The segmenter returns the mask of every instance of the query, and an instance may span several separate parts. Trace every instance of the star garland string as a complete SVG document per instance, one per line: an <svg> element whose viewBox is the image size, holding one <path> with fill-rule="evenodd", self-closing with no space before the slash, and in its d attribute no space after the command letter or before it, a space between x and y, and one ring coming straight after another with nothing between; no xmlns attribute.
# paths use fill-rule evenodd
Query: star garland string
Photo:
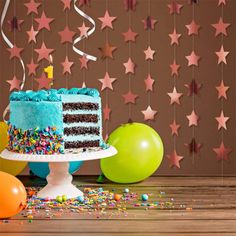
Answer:
<svg viewBox="0 0 236 236"><path fill-rule="evenodd" d="M172 64L170 64L171 75L173 78L174 84L173 91L166 94L168 95L170 99L170 103L173 107L173 120L171 124L169 126L171 130L171 134L173 138L173 151L172 153L167 155L170 165L169 163L170 168L174 167L178 168L182 167L180 165L180 160L181 162L184 158L184 157L177 154L176 145L176 138L179 134L179 130L181 126L177 121L176 108L177 105L180 105L180 100L183 95L183 93L178 92L177 89L177 80L179 76L179 72L180 66L177 62L176 53L177 48L179 45L179 41L181 37L181 34L177 33L176 19L176 15L180 14L180 11L182 7L183 6L174 1L173 1L166 6L168 6L170 15L172 15L173 19L173 32L169 34L170 40L170 44L173 48L173 60Z"/></svg>
<svg viewBox="0 0 236 236"><path fill-rule="evenodd" d="M224 80L224 68L227 64L227 57L230 52L225 50L224 45L224 38L228 35L227 32L228 27L232 24L224 22L224 5L226 5L226 1L219 0L218 2L218 6L221 10L221 15L218 22L213 24L212 25L215 31L215 37L216 37L220 36L221 42L220 50L215 52L216 55L218 60L217 63L221 68L220 84L216 87L216 89L218 93L218 99L220 100L221 106L221 110L219 116L215 117L216 122L217 120L218 127L218 131L221 132L221 142L219 146L219 147L212 148L216 155L216 159L219 161L222 161L222 176L223 174L223 161L225 160L229 160L229 156L233 149L225 147L224 140L224 133L227 129L227 123L230 119L230 117L226 116L224 110L224 100L227 100L227 92L230 86L226 86Z"/></svg>

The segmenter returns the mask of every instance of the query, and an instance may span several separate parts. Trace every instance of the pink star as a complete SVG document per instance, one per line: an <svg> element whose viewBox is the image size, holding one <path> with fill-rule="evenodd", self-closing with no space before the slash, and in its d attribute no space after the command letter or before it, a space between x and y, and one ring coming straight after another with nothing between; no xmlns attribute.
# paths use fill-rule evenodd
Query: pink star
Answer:
<svg viewBox="0 0 236 236"><path fill-rule="evenodd" d="M172 1L169 5L168 3L169 12L171 15L174 14L180 14L180 11L183 6L183 5L176 3L178 2Z"/></svg>
<svg viewBox="0 0 236 236"><path fill-rule="evenodd" d="M90 0L79 0L79 7L80 7L84 5L86 5L90 6Z"/></svg>
<svg viewBox="0 0 236 236"><path fill-rule="evenodd" d="M147 78L144 80L146 88L146 91L153 91L153 85L155 81L156 80L152 79L150 74L148 74Z"/></svg>
<svg viewBox="0 0 236 236"><path fill-rule="evenodd" d="M175 27L174 30L172 34L169 34L169 36L171 39L171 45L175 44L178 45L179 45L179 39L181 36L181 34L177 34L176 31Z"/></svg>
<svg viewBox="0 0 236 236"><path fill-rule="evenodd" d="M54 51L54 49L50 49L46 47L44 41L41 46L41 48L37 49L33 49L37 52L35 53L38 53L38 62L42 60L42 59L46 59L46 60L50 61L49 55Z"/></svg>
<svg viewBox="0 0 236 236"><path fill-rule="evenodd" d="M55 19L53 18L49 18L46 16L44 11L43 10L41 17L39 18L35 18L35 20L38 24L38 31L40 31L40 30L45 28L46 29L49 31L50 31L50 23Z"/></svg>
<svg viewBox="0 0 236 236"><path fill-rule="evenodd" d="M157 22L158 21L154 19L150 16L149 15L146 19L142 20L142 21L144 25L144 29L147 30L149 29L154 30L155 29L155 25Z"/></svg>
<svg viewBox="0 0 236 236"><path fill-rule="evenodd" d="M72 43L73 37L75 34L75 32L70 30L68 26L66 26L63 31L58 32L59 36L60 34L61 39L61 43L63 43L67 42Z"/></svg>
<svg viewBox="0 0 236 236"><path fill-rule="evenodd" d="M215 35L216 36L220 35L218 34L222 34L226 36L227 36L227 31L226 31L227 29L230 25L230 23L224 23L222 17L220 17L219 22L215 24L212 24L212 25L215 29L216 30Z"/></svg>
<svg viewBox="0 0 236 236"><path fill-rule="evenodd" d="M86 27L84 21L81 27L78 27L78 28L80 32L80 37L84 37L83 36L87 38L88 36L88 31L90 28L91 27Z"/></svg>
<svg viewBox="0 0 236 236"><path fill-rule="evenodd" d="M134 74L134 70L136 65L135 64L132 60L130 57L126 63L123 63L123 64L125 68L125 72L126 74L130 73Z"/></svg>
<svg viewBox="0 0 236 236"><path fill-rule="evenodd" d="M180 125L176 123L176 120L174 120L172 124L169 125L171 129L171 134L174 135L178 136L178 131L180 127Z"/></svg>
<svg viewBox="0 0 236 236"><path fill-rule="evenodd" d="M220 4L226 5L226 0L219 0L218 2L218 6L222 5Z"/></svg>
<svg viewBox="0 0 236 236"><path fill-rule="evenodd" d="M27 64L28 69L28 73L29 77L31 75L36 75L36 69L38 68L39 64L35 64L33 60L33 59L32 57L30 64Z"/></svg>
<svg viewBox="0 0 236 236"><path fill-rule="evenodd" d="M156 110L152 110L151 106L149 105L146 110L142 110L141 112L142 112L144 116L144 120L154 120L155 118L155 116L157 112Z"/></svg>
<svg viewBox="0 0 236 236"><path fill-rule="evenodd" d="M42 73L41 77L37 79L35 79L38 83L38 90L43 89L41 88L49 89L51 88L51 84L52 80L46 77L45 73Z"/></svg>
<svg viewBox="0 0 236 236"><path fill-rule="evenodd" d="M229 119L229 117L225 117L223 112L222 110L220 116L215 118L217 120L218 124L218 130L220 130L221 128L225 128L223 129L227 130L226 124Z"/></svg>
<svg viewBox="0 0 236 236"><path fill-rule="evenodd" d="M98 79L102 84L102 86L101 91L102 91L107 88L111 89L112 91L113 89L112 83L117 79L115 78L111 78L108 73L109 72L106 72L104 78L102 79Z"/></svg>
<svg viewBox="0 0 236 236"><path fill-rule="evenodd" d="M198 62L200 58L200 56L196 55L194 51L192 51L190 55L186 56L186 58L188 61L188 66L193 66L191 65L198 66Z"/></svg>
<svg viewBox="0 0 236 236"><path fill-rule="evenodd" d="M180 105L180 100L179 102L180 97L184 94L182 93L178 93L176 89L176 88L175 86L172 93L167 93L168 95L171 99L170 104L171 104L175 103Z"/></svg>
<svg viewBox="0 0 236 236"><path fill-rule="evenodd" d="M229 51L224 51L224 48L222 44L220 50L220 51L215 52L218 57L218 64L219 64L223 62L225 64L227 64L226 58L229 53Z"/></svg>
<svg viewBox="0 0 236 236"><path fill-rule="evenodd" d="M136 6L137 2L136 0L123 0L125 10L128 11L130 10L135 11Z"/></svg>
<svg viewBox="0 0 236 236"><path fill-rule="evenodd" d="M28 39L28 43L30 43L32 41L36 43L36 37L39 31L35 31L33 26L32 24L30 31L27 31L28 36L29 38Z"/></svg>
<svg viewBox="0 0 236 236"><path fill-rule="evenodd" d="M122 95L122 96L124 99L124 103L126 104L130 103L135 104L136 100L136 97L137 99L138 95L132 93L130 89L128 92L128 93Z"/></svg>
<svg viewBox="0 0 236 236"><path fill-rule="evenodd" d="M226 94L229 88L229 86L225 86L224 83L224 82L222 79L220 86L216 86L216 90L218 91L218 99L223 98L225 98L227 101L227 94Z"/></svg>
<svg viewBox="0 0 236 236"><path fill-rule="evenodd" d="M186 27L188 30L188 35L194 35L192 34L197 35L198 35L199 31L198 33L200 26L201 25L196 24L194 20L192 20L192 22L188 25L186 25Z"/></svg>
<svg viewBox="0 0 236 236"><path fill-rule="evenodd" d="M87 69L88 69L88 65L89 59L86 58L88 57L84 56L80 58L79 59L81 63L80 69L84 69L82 68Z"/></svg>
<svg viewBox="0 0 236 236"><path fill-rule="evenodd" d="M105 120L110 120L110 116L111 110L108 105L107 103L106 105L103 109L104 120L107 121Z"/></svg>
<svg viewBox="0 0 236 236"><path fill-rule="evenodd" d="M106 10L104 17L100 17L98 18L102 23L101 29L103 30L104 28L108 27L112 29L113 29L113 27L112 23L117 17L110 16L108 10Z"/></svg>
<svg viewBox="0 0 236 236"><path fill-rule="evenodd" d="M152 50L149 45L148 47L145 51L144 49L145 59L145 60L149 60L147 59L153 60L153 55L155 54L155 50Z"/></svg>
<svg viewBox="0 0 236 236"><path fill-rule="evenodd" d="M132 41L130 42L135 42L136 40L136 38L138 35L136 32L132 31L133 30L129 27L128 31L121 34L124 36L124 41L127 42Z"/></svg>
<svg viewBox="0 0 236 236"><path fill-rule="evenodd" d="M64 10L63 8L64 12L67 8L69 11L71 7L71 0L61 0L61 1L64 5Z"/></svg>
<svg viewBox="0 0 236 236"><path fill-rule="evenodd" d="M184 158L183 156L179 156L176 151L177 150L174 150L171 155L167 155L168 160L169 158L170 163L170 167L176 166L174 167L180 168L180 164L179 162Z"/></svg>
<svg viewBox="0 0 236 236"><path fill-rule="evenodd" d="M14 18L12 20L8 20L8 24L10 25L10 29L11 31L15 31L16 30L21 31L21 25L24 21L25 20L20 20L16 17L12 17Z"/></svg>
<svg viewBox="0 0 236 236"><path fill-rule="evenodd" d="M14 43L13 48L10 48L6 49L10 52L10 59L15 58L13 57L20 58L21 58L21 55L20 55L23 49L24 48L18 48Z"/></svg>
<svg viewBox="0 0 236 236"><path fill-rule="evenodd" d="M180 67L180 65L178 64L176 64L175 58L172 64L170 64L171 71L171 75L174 76L174 75L178 76L179 74L178 75L178 71Z"/></svg>
<svg viewBox="0 0 236 236"><path fill-rule="evenodd" d="M191 114L186 116L189 121L189 127L194 126L198 126L198 124L199 116L197 116L194 110L193 110Z"/></svg>
<svg viewBox="0 0 236 236"><path fill-rule="evenodd" d="M24 4L27 8L27 14L28 16L31 12L32 13L38 14L38 8L41 4L42 3L37 3L33 0L31 0L27 3L24 3Z"/></svg>
<svg viewBox="0 0 236 236"><path fill-rule="evenodd" d="M224 141L222 141L219 148L213 148L213 150L216 154L217 156L217 160L219 161L224 160L228 161L229 159L228 155L229 157L229 155L232 151L232 149L228 148L226 148L223 142Z"/></svg>
<svg viewBox="0 0 236 236"><path fill-rule="evenodd" d="M68 56L66 56L65 61L60 64L63 66L63 74L67 73L71 74L71 68L74 63L73 62L68 60Z"/></svg>
<svg viewBox="0 0 236 236"><path fill-rule="evenodd" d="M9 85L10 83L10 87L9 91L11 91L15 89L20 90L20 86L22 82L22 81L17 79L15 75L14 76L12 80L8 80L6 81Z"/></svg>

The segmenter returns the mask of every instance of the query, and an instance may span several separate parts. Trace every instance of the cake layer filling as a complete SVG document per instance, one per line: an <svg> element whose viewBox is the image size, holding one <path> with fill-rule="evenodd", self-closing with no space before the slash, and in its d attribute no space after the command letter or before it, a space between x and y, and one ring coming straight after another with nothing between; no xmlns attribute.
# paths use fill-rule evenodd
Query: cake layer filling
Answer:
<svg viewBox="0 0 236 236"><path fill-rule="evenodd" d="M70 142L78 141L82 141L93 140L91 141L95 140L100 139L100 136L98 135L92 135L86 134L88 135L72 135L66 136L65 134L64 139L66 141L72 141Z"/></svg>
<svg viewBox="0 0 236 236"><path fill-rule="evenodd" d="M84 142L80 141L70 142L65 142L65 149L78 148L82 148L95 147L99 147L100 141L98 140L89 140L87 141L82 141Z"/></svg>
<svg viewBox="0 0 236 236"><path fill-rule="evenodd" d="M78 135L93 134L98 135L100 134L99 127L73 127L69 128L68 127L64 128L64 134L68 136L71 135Z"/></svg>
<svg viewBox="0 0 236 236"><path fill-rule="evenodd" d="M97 123L98 121L98 115L94 114L65 114L63 117L63 122L66 123L84 122L91 123Z"/></svg>
<svg viewBox="0 0 236 236"><path fill-rule="evenodd" d="M82 102L84 103L63 103L63 111L74 110L98 110L99 108L99 104L95 103L91 103L87 102L88 103Z"/></svg>

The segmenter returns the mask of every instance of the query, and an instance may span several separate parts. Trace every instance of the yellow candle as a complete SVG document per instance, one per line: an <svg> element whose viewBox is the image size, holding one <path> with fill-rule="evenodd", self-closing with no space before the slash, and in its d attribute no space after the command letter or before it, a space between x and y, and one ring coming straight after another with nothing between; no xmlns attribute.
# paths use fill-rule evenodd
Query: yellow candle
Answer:
<svg viewBox="0 0 236 236"><path fill-rule="evenodd" d="M47 66L49 67L44 68L44 72L47 73L47 77L50 79L54 78L53 77L53 66L51 65Z"/></svg>

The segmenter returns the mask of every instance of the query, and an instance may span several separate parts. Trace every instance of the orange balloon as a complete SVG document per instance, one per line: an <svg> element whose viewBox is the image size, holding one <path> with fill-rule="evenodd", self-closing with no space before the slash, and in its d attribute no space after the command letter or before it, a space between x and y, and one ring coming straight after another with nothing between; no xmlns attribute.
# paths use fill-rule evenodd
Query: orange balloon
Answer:
<svg viewBox="0 0 236 236"><path fill-rule="evenodd" d="M25 207L27 198L27 194L24 185L15 177L7 173L3 172L0 171L0 219L7 218L11 217L17 214Z"/></svg>

